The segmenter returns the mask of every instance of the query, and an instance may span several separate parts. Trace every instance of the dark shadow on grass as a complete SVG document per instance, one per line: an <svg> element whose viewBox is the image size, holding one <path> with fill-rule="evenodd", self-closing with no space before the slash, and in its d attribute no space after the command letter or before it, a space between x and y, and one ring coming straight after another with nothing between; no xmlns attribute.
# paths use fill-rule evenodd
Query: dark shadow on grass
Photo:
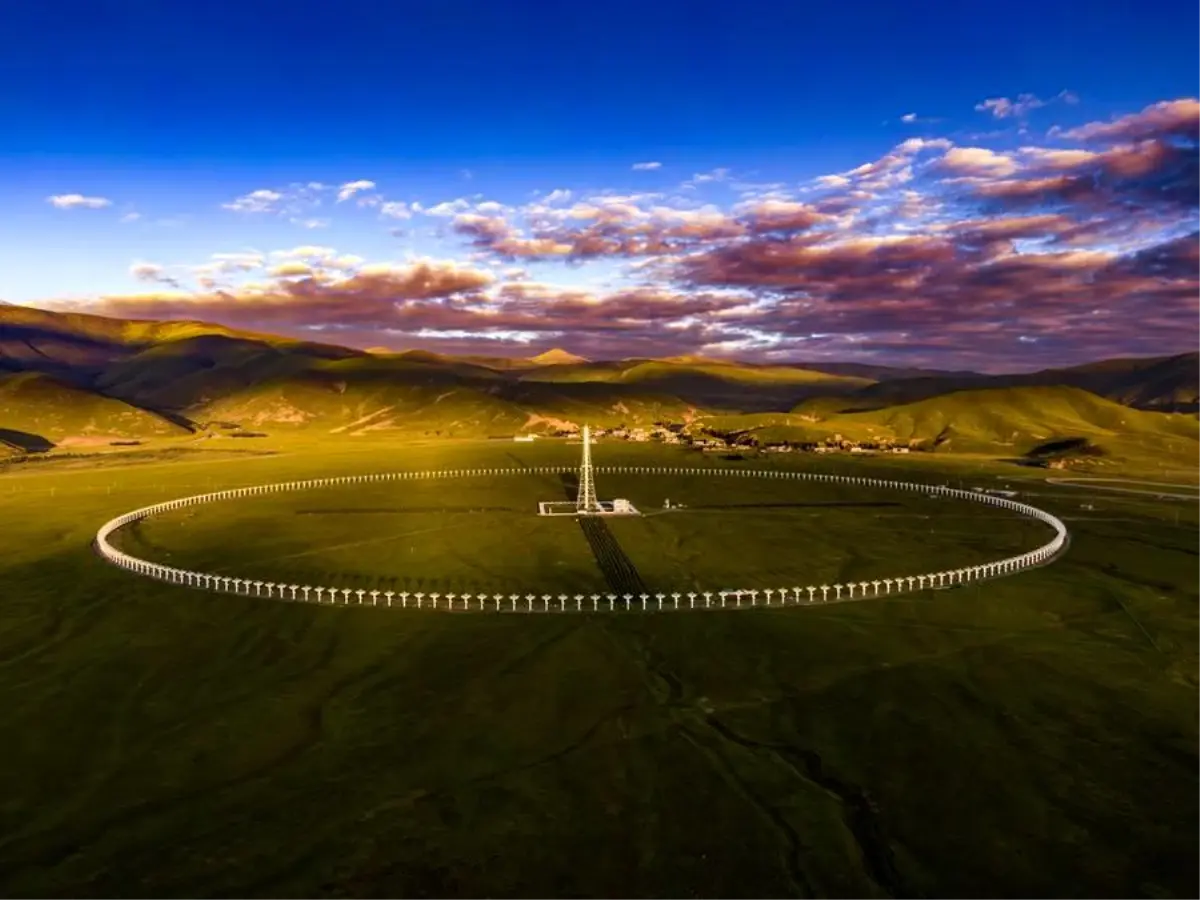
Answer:
<svg viewBox="0 0 1200 900"><path fill-rule="evenodd" d="M23 452L46 452L53 449L55 445L52 441L40 435L7 428L0 428L0 444L7 445Z"/></svg>
<svg viewBox="0 0 1200 900"><path fill-rule="evenodd" d="M707 504L688 505L685 509L696 510L761 509L784 508L889 508L901 507L905 504L894 501L831 501L809 502L789 502L770 501L766 502Z"/></svg>
<svg viewBox="0 0 1200 900"><path fill-rule="evenodd" d="M579 515L576 519L580 526L609 589L618 594L640 594L646 592L646 587L635 567L601 517ZM578 476L572 472L561 476L564 492L569 500L575 500L578 494Z"/></svg>
<svg viewBox="0 0 1200 900"><path fill-rule="evenodd" d="M527 511L517 507L501 506L482 506L465 505L461 506L414 506L344 508L324 508L298 509L293 512L297 515L320 515L389 514L469 513L518 512Z"/></svg>

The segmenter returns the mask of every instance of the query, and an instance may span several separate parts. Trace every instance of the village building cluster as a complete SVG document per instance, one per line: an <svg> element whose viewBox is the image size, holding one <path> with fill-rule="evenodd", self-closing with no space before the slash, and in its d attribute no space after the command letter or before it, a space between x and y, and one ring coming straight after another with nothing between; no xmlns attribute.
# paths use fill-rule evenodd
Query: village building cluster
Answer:
<svg viewBox="0 0 1200 900"><path fill-rule="evenodd" d="M836 433L824 439L808 441L781 440L777 441L761 440L753 431L735 432L723 432L709 428L701 423L681 423L658 422L648 426L632 426L622 425L606 428L595 428L593 437L634 442L657 442L665 444L686 446L706 452L724 452L749 449L769 453L790 453L794 452L867 454L886 453L904 454L923 449L919 441L896 442L886 438L861 441L852 440ZM548 437L577 438L580 432L579 424L563 422L556 426ZM514 441L527 442L535 440L534 434L520 434L513 437Z"/></svg>

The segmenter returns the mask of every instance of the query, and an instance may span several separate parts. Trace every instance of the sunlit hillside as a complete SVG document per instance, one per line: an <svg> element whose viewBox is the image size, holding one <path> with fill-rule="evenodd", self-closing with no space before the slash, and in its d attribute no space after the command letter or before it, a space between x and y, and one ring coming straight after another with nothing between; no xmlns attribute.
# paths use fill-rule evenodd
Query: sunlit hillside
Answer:
<svg viewBox="0 0 1200 900"><path fill-rule="evenodd" d="M1086 439L1097 454L1144 455L1156 452L1179 456L1200 452L1200 426L1194 414L1148 412L1127 407L1079 389L1059 386L1003 388L967 390L869 411L839 412L836 398L805 404L790 414L713 417L702 421L710 428L753 436L756 442L828 440L836 436L855 442L887 441L906 445L911 442L935 451L1021 455L1036 451L1041 445L1069 439Z"/></svg>
<svg viewBox="0 0 1200 900"><path fill-rule="evenodd" d="M40 373L0 375L0 432L9 432L8 443L32 449L43 449L46 441L58 443L74 439L78 442L104 442L116 439L180 436L187 434L185 429L163 417L117 400L77 388ZM14 433L28 436L19 439Z"/></svg>

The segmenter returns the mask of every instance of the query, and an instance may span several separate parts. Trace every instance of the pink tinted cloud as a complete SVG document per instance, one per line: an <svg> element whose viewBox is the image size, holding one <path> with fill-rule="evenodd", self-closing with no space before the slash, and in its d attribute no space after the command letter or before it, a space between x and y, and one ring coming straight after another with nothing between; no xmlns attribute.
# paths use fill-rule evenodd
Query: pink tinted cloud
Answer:
<svg viewBox="0 0 1200 900"><path fill-rule="evenodd" d="M809 204L778 200L765 200L749 205L742 209L742 218L751 233L777 232L803 232L829 220L829 215L819 211Z"/></svg>
<svg viewBox="0 0 1200 900"><path fill-rule="evenodd" d="M1196 141L1200 136L1200 101L1194 98L1183 98L1176 100L1159 102L1145 108L1139 112L1120 117L1108 123L1091 123L1059 133L1064 137L1082 141L1113 142L1127 142L1173 136Z"/></svg>
<svg viewBox="0 0 1200 900"><path fill-rule="evenodd" d="M1051 158L1049 166L1034 164L1011 177L982 181L974 186L974 193L979 197L1011 205L1069 204L1088 210L1109 206L1117 216L1125 203L1134 202L1143 207L1196 207L1199 188L1196 146L1181 146L1164 141L1148 141L1121 145L1090 155L1076 157L1073 164L1064 157Z"/></svg>
<svg viewBox="0 0 1200 900"><path fill-rule="evenodd" d="M1010 175L1017 170L1017 165L1012 158L985 148L971 147L955 147L947 150L937 165L943 170L961 175L1000 176Z"/></svg>
<svg viewBox="0 0 1200 900"><path fill-rule="evenodd" d="M336 282L309 280L273 283L249 290L191 294L176 293L108 297L88 308L106 314L141 318L206 320L254 331L268 331L305 339L322 339L362 346L378 346L382 343L447 348L439 339L419 336L428 333L455 333L460 347L473 343L464 334L511 351L528 341L511 335L542 336L546 346L568 342L576 350L603 355L628 355L632 347L662 352L689 352L721 335L716 326L698 321L743 306L753 298L708 292L683 292L649 287L599 294L525 282L498 284L481 294L479 288L491 282L478 274L416 266L407 271L364 274Z"/></svg>
<svg viewBox="0 0 1200 900"><path fill-rule="evenodd" d="M199 318L311 337L311 329L324 329L337 340L376 346L385 332L407 345L458 347L486 340L492 352L519 351L543 341L592 356L726 352L924 361L928 363L1046 358L1077 362L1115 352L1166 352L1195 345L1197 337L1195 101L1171 101L1129 116L1057 134L1079 146L959 147L944 138L910 138L850 170L798 183L753 187L731 208L705 205L696 192L670 194L554 191L524 206L462 199L404 210L445 217L444 231L460 240L467 263L371 264L316 246L253 259L259 286L226 284L246 275L211 263L192 268L202 292L106 298L100 307L115 314ZM593 269L619 273L601 292L537 284L518 265L542 275L548 267L596 259ZM164 267L145 264L134 277L166 283ZM246 196L270 207L282 205L283 197Z"/></svg>

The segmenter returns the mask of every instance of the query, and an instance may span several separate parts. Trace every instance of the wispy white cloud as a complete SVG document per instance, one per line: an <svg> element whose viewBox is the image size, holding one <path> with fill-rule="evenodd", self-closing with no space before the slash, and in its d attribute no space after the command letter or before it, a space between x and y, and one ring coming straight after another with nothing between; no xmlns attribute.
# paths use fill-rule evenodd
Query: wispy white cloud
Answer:
<svg viewBox="0 0 1200 900"><path fill-rule="evenodd" d="M241 213L264 213L276 211L278 202L282 200L284 196L281 192L269 189L258 189L235 199L228 203L222 204L222 208Z"/></svg>
<svg viewBox="0 0 1200 900"><path fill-rule="evenodd" d="M921 116L914 112L910 112L900 116L899 121L904 124L910 125L919 124L933 124L943 121L937 117Z"/></svg>
<svg viewBox="0 0 1200 900"><path fill-rule="evenodd" d="M648 161L646 162L640 162L636 163L631 166L632 170L637 171L647 171L660 169L662 167L662 163L658 161Z"/></svg>
<svg viewBox="0 0 1200 900"><path fill-rule="evenodd" d="M547 206L551 206L570 202L573 195L572 191L568 189L554 189L547 194L542 198L541 203Z"/></svg>
<svg viewBox="0 0 1200 900"><path fill-rule="evenodd" d="M429 208L416 210L422 212L427 215L439 217L451 217L463 212L470 208L471 204L466 199L461 198L450 201L446 201Z"/></svg>
<svg viewBox="0 0 1200 900"><path fill-rule="evenodd" d="M409 206L401 202L390 201L381 203L379 208L380 215L395 219L409 219L412 215L412 211Z"/></svg>
<svg viewBox="0 0 1200 900"><path fill-rule="evenodd" d="M274 214L299 219L307 219L311 213L322 205L322 194L333 189L329 186L318 182L300 183L296 182L280 188L265 188L252 191L227 203L221 204L221 208L240 213L263 214ZM360 183L351 183L340 189L344 192L348 186Z"/></svg>
<svg viewBox="0 0 1200 900"><path fill-rule="evenodd" d="M112 201L105 197L86 196L78 194L64 194L47 197L46 201L58 209L87 208L93 209L104 208L112 205Z"/></svg>
<svg viewBox="0 0 1200 900"><path fill-rule="evenodd" d="M1024 119L1032 111L1049 105L1056 102L1061 102L1071 105L1079 102L1079 96L1070 90L1064 90L1048 100L1044 100L1031 93L1020 93L1015 100L1004 97L988 98L974 106L976 111L990 113L995 119Z"/></svg>
<svg viewBox="0 0 1200 900"><path fill-rule="evenodd" d="M222 253L214 253L211 257L217 270L222 272L243 271L252 271L262 267L265 262L264 254L250 249L249 251Z"/></svg>
<svg viewBox="0 0 1200 900"><path fill-rule="evenodd" d="M686 190L694 190L697 185L726 182L730 176L730 169L722 167L720 167L705 173L696 173L692 177L681 184L680 188Z"/></svg>
<svg viewBox="0 0 1200 900"><path fill-rule="evenodd" d="M358 180L349 182L343 184L338 191L336 202L343 202L361 191L374 189L376 186L375 182L368 180Z"/></svg>

